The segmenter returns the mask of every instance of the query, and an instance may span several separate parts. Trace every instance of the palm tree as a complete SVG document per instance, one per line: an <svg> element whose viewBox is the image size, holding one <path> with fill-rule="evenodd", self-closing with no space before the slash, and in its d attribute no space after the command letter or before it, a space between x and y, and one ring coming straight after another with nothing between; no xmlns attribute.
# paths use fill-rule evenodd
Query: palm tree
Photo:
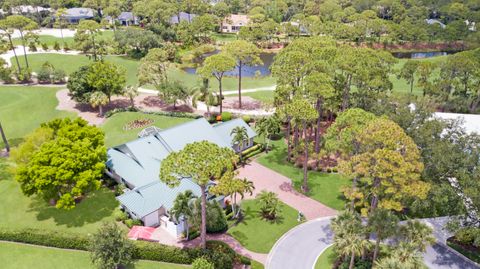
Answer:
<svg viewBox="0 0 480 269"><path fill-rule="evenodd" d="M273 115L273 116L261 118L256 125L258 134L263 136L264 138L265 149L268 154L268 152L269 146L271 138L272 135L276 135L280 133L281 129L281 125L280 121L276 115Z"/></svg>
<svg viewBox="0 0 480 269"><path fill-rule="evenodd" d="M93 93L92 93L89 99L89 101L90 105L94 108L99 107L99 116L103 116L103 106L109 103L109 101L107 95L102 92L98 91Z"/></svg>
<svg viewBox="0 0 480 269"><path fill-rule="evenodd" d="M432 235L433 231L430 227L419 221L415 220L413 221L409 221L404 225L400 227L400 236L403 240L401 241L410 242L418 251L425 252L427 247L432 244L436 241Z"/></svg>
<svg viewBox="0 0 480 269"><path fill-rule="evenodd" d="M198 101L202 101L205 103L207 110L207 115L210 116L210 107L216 105L218 101L218 96L214 93L210 91L209 92L208 85L204 85L202 86L194 89L193 92L191 99L191 104L193 108L197 108Z"/></svg>
<svg viewBox="0 0 480 269"><path fill-rule="evenodd" d="M255 197L259 200L260 206L260 210L262 214L263 217L267 219L272 220L276 219L281 210L280 205L280 201L277 194L273 192L268 192L264 190Z"/></svg>
<svg viewBox="0 0 480 269"><path fill-rule="evenodd" d="M423 259L422 255L415 244L411 242L401 242L393 251L391 256L398 260L404 266L401 268L412 269L417 269L424 268Z"/></svg>
<svg viewBox="0 0 480 269"><path fill-rule="evenodd" d="M368 225L372 232L376 233L376 242L374 250L372 262L376 260L378 255L380 244L382 241L395 234L399 220L392 212L384 209L376 209L368 219Z"/></svg>
<svg viewBox="0 0 480 269"><path fill-rule="evenodd" d="M345 233L343 236L334 238L334 244L335 248L339 251L339 253L346 257L346 256L350 255L349 269L353 269L355 264L355 257L361 254L365 248L369 246L369 242L365 238L361 232L361 228L359 231L352 233Z"/></svg>
<svg viewBox="0 0 480 269"><path fill-rule="evenodd" d="M133 108L135 107L134 98L139 95L138 88L130 85L129 85L124 89L123 94L124 96L129 98L129 99L131 103L131 107Z"/></svg>
<svg viewBox="0 0 480 269"><path fill-rule="evenodd" d="M230 134L232 136L233 136L232 140L232 144L233 146L237 145L238 152L239 154L240 160L243 164L242 154L242 150L244 149L245 142L249 139L248 135L247 130L244 126L238 126L234 128L233 128Z"/></svg>
<svg viewBox="0 0 480 269"><path fill-rule="evenodd" d="M241 199L243 199L245 194L247 193L251 195L253 194L253 190L255 189L254 184L253 182L248 180L247 178L242 178L244 179L237 179L240 184L239 183L240 188L238 188L234 194L234 198L233 200L235 205L236 203L236 196L237 194L241 196ZM237 218L240 212L238 209L234 215L235 218Z"/></svg>
<svg viewBox="0 0 480 269"><path fill-rule="evenodd" d="M176 198L173 206L170 213L174 216L177 221L182 217L184 218L186 229L186 235L187 241L189 238L189 224L188 219L193 216L192 204L192 200L196 198L192 191L188 190L183 193L179 193Z"/></svg>
<svg viewBox="0 0 480 269"><path fill-rule="evenodd" d="M378 269L405 269L405 267L403 263L396 257L394 256L389 256L391 257L387 257L375 262L375 268Z"/></svg>
<svg viewBox="0 0 480 269"><path fill-rule="evenodd" d="M369 241L364 237L365 232L365 228L362 224L360 216L354 211L347 210L343 212L334 219L331 223L331 228L335 234L334 239L334 243L335 247L338 251L344 258L350 256L350 263L349 268L352 269L354 265L355 260L355 256L359 255L364 252L365 248L369 247Z"/></svg>

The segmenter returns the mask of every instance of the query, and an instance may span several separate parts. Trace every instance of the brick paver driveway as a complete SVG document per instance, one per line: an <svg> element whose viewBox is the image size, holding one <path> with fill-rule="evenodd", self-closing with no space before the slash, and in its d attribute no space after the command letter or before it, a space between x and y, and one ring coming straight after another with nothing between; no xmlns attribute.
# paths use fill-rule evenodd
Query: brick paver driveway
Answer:
<svg viewBox="0 0 480 269"><path fill-rule="evenodd" d="M263 190L271 191L277 193L279 197L283 202L300 211L304 214L307 220L311 220L317 218L336 215L337 212L333 209L326 206L317 201L297 192L293 187L290 179L258 163L255 160L239 169L239 175L241 178L245 177L253 182L255 187L255 190L252 196L245 198L248 199L254 198L257 194Z"/></svg>

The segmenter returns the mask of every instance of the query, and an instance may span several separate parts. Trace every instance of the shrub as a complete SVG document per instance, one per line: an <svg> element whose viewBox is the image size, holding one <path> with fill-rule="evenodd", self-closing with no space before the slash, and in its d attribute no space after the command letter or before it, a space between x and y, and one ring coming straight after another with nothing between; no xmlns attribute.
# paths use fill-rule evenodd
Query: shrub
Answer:
<svg viewBox="0 0 480 269"><path fill-rule="evenodd" d="M233 264L237 261L237 253L227 244L223 242L219 241L207 241L207 247L208 251L206 257L209 261L213 262L216 269L233 268Z"/></svg>
<svg viewBox="0 0 480 269"><path fill-rule="evenodd" d="M48 231L36 229L9 230L5 229L0 229L0 240L18 242L52 247L68 249L87 250L89 249L89 238L85 236L76 234L68 234L56 231Z"/></svg>
<svg viewBox="0 0 480 269"><path fill-rule="evenodd" d="M36 52L37 50L37 48L35 42L30 42L28 46L30 51L32 52Z"/></svg>
<svg viewBox="0 0 480 269"><path fill-rule="evenodd" d="M133 220L133 225L139 226L143 225L142 221L138 219L134 219L136 220Z"/></svg>
<svg viewBox="0 0 480 269"><path fill-rule="evenodd" d="M126 219L124 222L124 223L128 228L132 228L134 224L134 223L133 219Z"/></svg>
<svg viewBox="0 0 480 269"><path fill-rule="evenodd" d="M69 45L68 47L68 43L64 42L63 46L63 50L66 52L70 50Z"/></svg>
<svg viewBox="0 0 480 269"><path fill-rule="evenodd" d="M59 44L56 40L53 47L54 50L58 51L62 50L61 49Z"/></svg>
<svg viewBox="0 0 480 269"><path fill-rule="evenodd" d="M105 112L105 117L110 117L115 114L128 111L131 112L137 112L139 111L145 114L158 115L172 117L188 118L195 119L201 118L202 116L197 114L184 112L166 111L157 111L153 112L149 111L141 111L134 107L130 107L124 108L119 108L111 110L106 113Z"/></svg>
<svg viewBox="0 0 480 269"><path fill-rule="evenodd" d="M55 69L52 74L52 79L54 83L65 83L65 79L66 75L65 71L60 69Z"/></svg>
<svg viewBox="0 0 480 269"><path fill-rule="evenodd" d="M251 116L247 115L243 115L242 118L246 123L250 123L252 120Z"/></svg>
<svg viewBox="0 0 480 269"><path fill-rule="evenodd" d="M0 78L5 84L9 84L14 83L14 80L12 76L12 68L5 67L1 67L3 68L0 68Z"/></svg>
<svg viewBox="0 0 480 269"><path fill-rule="evenodd" d="M219 204L218 202L212 202L208 204L207 211L207 232L209 233L213 233L225 231L228 227L227 219L223 210Z"/></svg>
<svg viewBox="0 0 480 269"><path fill-rule="evenodd" d="M221 115L221 120L225 122L228 121L230 121L232 118L232 114L229 112L222 112Z"/></svg>
<svg viewBox="0 0 480 269"><path fill-rule="evenodd" d="M28 68L23 68L19 71L21 72L15 72L15 75L18 81L21 82L26 83L31 81L31 70Z"/></svg>
<svg viewBox="0 0 480 269"><path fill-rule="evenodd" d="M135 246L134 257L138 259L150 260L167 262L171 263L186 264L190 264L195 257L198 250L192 249L181 249L176 247L168 246L156 243L141 241L135 241Z"/></svg>
<svg viewBox="0 0 480 269"><path fill-rule="evenodd" d="M206 259L202 257L200 258L195 259L193 263L192 264L192 269L214 269L214 265L211 263Z"/></svg>
<svg viewBox="0 0 480 269"><path fill-rule="evenodd" d="M50 83L51 81L51 72L48 70L44 68L41 68L37 73L37 78L40 83Z"/></svg>
<svg viewBox="0 0 480 269"><path fill-rule="evenodd" d="M115 184L114 191L115 196L118 196L124 193L125 188L126 188L124 184L117 184L116 186Z"/></svg>
<svg viewBox="0 0 480 269"><path fill-rule="evenodd" d="M455 233L455 237L456 241L462 244L467 245L472 245L478 247L480 247L480 228L468 227L464 228L462 228Z"/></svg>
<svg viewBox="0 0 480 269"><path fill-rule="evenodd" d="M47 44L45 43L41 43L42 50L47 51L48 51L49 48Z"/></svg>
<svg viewBox="0 0 480 269"><path fill-rule="evenodd" d="M128 214L120 209L121 208L117 208L115 209L113 214L116 221L122 221L122 222L128 219Z"/></svg>

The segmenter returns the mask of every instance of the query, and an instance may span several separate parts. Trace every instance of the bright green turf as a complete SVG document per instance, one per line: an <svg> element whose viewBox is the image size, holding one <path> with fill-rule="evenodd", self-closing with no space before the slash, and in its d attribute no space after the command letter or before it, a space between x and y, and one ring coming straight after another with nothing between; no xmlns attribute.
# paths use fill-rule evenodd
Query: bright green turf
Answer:
<svg viewBox="0 0 480 269"><path fill-rule="evenodd" d="M267 105L273 105L274 95L274 91L256 91L258 92L242 93L242 97L245 96L247 96L259 101ZM238 94L233 94L229 95L224 95L228 97L232 97L234 96L238 98Z"/></svg>
<svg viewBox="0 0 480 269"><path fill-rule="evenodd" d="M68 75L75 71L80 67L87 64L91 61L86 55L65 55L53 53L45 53L43 54L36 54L28 55L28 61L33 72L38 72L43 64L47 61L51 63L56 68L64 70ZM122 66L126 69L127 75L127 84L132 85L136 85L138 81L137 78L137 70L139 65L139 61L122 56L106 56L106 60ZM189 74L184 71L172 66L168 71L168 75L170 79L176 80L180 81L190 88L201 84L201 80L200 77L194 74ZM263 87L274 85L276 80L270 76L259 78L243 78L242 82L245 89ZM226 77L223 81L223 90L237 90L238 78ZM211 88L216 91L218 86L216 79L211 78ZM23 57L19 57L20 64L23 66L25 62ZM16 66L13 56L10 60L13 65Z"/></svg>
<svg viewBox="0 0 480 269"><path fill-rule="evenodd" d="M332 208L339 210L343 209L345 202L341 190L342 187L348 184L348 179L342 177L338 174L332 173L325 173L313 171L309 171L308 176L308 183L310 190L308 196ZM283 139L277 141L273 141L273 150L272 150L256 159L258 162L263 165L289 178L293 181L295 187L299 192L303 179L303 170L294 166L286 161L287 152L286 145Z"/></svg>
<svg viewBox="0 0 480 269"><path fill-rule="evenodd" d="M229 228L228 233L241 243L244 247L252 251L263 253L268 253L275 243L282 235L295 226L299 224L297 221L298 212L294 209L285 204L282 203L280 217L276 222L272 222L262 219L260 215L260 207L259 203L256 199L242 201L241 207L245 216L243 220L237 225Z"/></svg>
<svg viewBox="0 0 480 269"><path fill-rule="evenodd" d="M52 248L6 242L0 242L0 260L3 262L1 268L6 269L76 269L80 268L85 269L93 269L97 268L91 264L89 253L84 251L68 250ZM190 266L157 262L149 261L139 261L134 268L137 269L179 269L190 268Z"/></svg>
<svg viewBox="0 0 480 269"><path fill-rule="evenodd" d="M134 120L139 119L144 119L146 118L155 120L154 121L153 125L163 129L169 128L169 127L192 120L193 119L187 118L183 118L171 117L156 115L146 114L138 112L121 112L123 113L118 113L107 119L107 120L101 127L104 131L106 135L106 145L109 147L118 145L134 139L136 138L138 133L145 127L131 130L123 130L124 126L128 123Z"/></svg>
<svg viewBox="0 0 480 269"><path fill-rule="evenodd" d="M228 42L233 41L238 39L238 38L237 34L225 33L213 33L211 37L217 41L222 42Z"/></svg>
<svg viewBox="0 0 480 269"><path fill-rule="evenodd" d="M264 269L264 265L254 260L251 260L251 269Z"/></svg>
<svg viewBox="0 0 480 269"><path fill-rule="evenodd" d="M72 37L65 37L63 38L50 35L39 35L39 43L36 48L41 48L41 44L43 43L47 44L51 50L56 42L58 42L61 47L63 47L63 42L67 43L70 49L73 49L74 43L74 38ZM102 40L109 41L113 39L114 35L113 31L102 31L101 34L97 40ZM14 44L15 45L22 45L21 39L20 38L16 38L12 40Z"/></svg>
<svg viewBox="0 0 480 269"><path fill-rule="evenodd" d="M4 175L0 179L0 217L0 227L13 229L32 228L46 230L76 232L85 234L95 232L101 225L103 221L114 221L113 211L118 205L113 192L105 188L103 188L91 194L81 202L77 204L75 209L71 210L61 210L49 205L42 199L34 196L28 197L21 192L20 185L14 180L12 176L0 171L0 175ZM2 170L7 168L0 168Z"/></svg>
<svg viewBox="0 0 480 269"><path fill-rule="evenodd" d="M336 258L335 255L334 251L333 246L331 246L324 250L324 251L319 257L315 265L315 269L332 269Z"/></svg>
<svg viewBox="0 0 480 269"><path fill-rule="evenodd" d="M42 123L58 117L74 116L74 114L69 112L56 110L58 103L55 95L59 88L15 86L2 86L0 89L0 120L8 140L13 144L17 144L21 138L34 130Z"/></svg>

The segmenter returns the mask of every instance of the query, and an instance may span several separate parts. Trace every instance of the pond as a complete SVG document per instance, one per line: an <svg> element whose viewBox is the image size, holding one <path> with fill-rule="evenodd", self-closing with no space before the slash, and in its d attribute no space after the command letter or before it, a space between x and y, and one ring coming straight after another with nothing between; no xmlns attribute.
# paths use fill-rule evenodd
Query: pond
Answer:
<svg viewBox="0 0 480 269"><path fill-rule="evenodd" d="M434 51L430 52L395 52L391 54L396 58L405 59L422 59L448 55L456 53L458 51L447 51L449 52L443 51Z"/></svg>
<svg viewBox="0 0 480 269"><path fill-rule="evenodd" d="M276 53L262 53L261 52L260 57L263 62L263 64L262 65L254 66L250 66L244 65L242 68L242 77L253 77L257 76L257 74L261 76L267 76L271 74L270 70L270 66L273 62L274 57ZM232 70L225 73L225 76L236 77L238 76L238 68L236 68ZM195 74L196 72L196 68L184 68L183 70L190 74Z"/></svg>

